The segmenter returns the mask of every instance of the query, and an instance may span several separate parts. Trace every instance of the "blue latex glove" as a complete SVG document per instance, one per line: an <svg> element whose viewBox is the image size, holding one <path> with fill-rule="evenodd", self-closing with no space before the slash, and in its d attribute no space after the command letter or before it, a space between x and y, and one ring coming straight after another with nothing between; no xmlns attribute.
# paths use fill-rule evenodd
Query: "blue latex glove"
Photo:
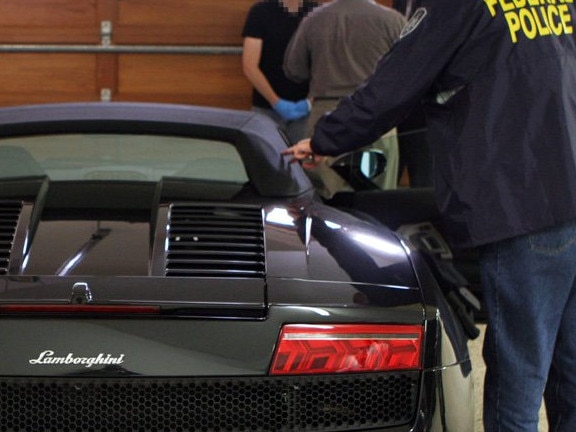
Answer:
<svg viewBox="0 0 576 432"><path fill-rule="evenodd" d="M308 103L306 99L296 102L280 99L272 108L285 120L289 121L293 121L301 118L305 116L310 112Z"/></svg>
<svg viewBox="0 0 576 432"><path fill-rule="evenodd" d="M302 118L303 117L309 114L311 110L311 104L309 100L307 99L303 99L296 102L295 103L297 112L301 114Z"/></svg>

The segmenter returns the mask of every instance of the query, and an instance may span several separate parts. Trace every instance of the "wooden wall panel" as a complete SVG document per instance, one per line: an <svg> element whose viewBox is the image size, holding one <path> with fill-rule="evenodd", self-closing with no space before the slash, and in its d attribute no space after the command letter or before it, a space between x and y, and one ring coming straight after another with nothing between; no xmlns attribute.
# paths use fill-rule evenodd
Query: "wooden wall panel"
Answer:
<svg viewBox="0 0 576 432"><path fill-rule="evenodd" d="M99 1L95 0L1 0L0 5L0 42L5 43L99 43L100 35Z"/></svg>
<svg viewBox="0 0 576 432"><path fill-rule="evenodd" d="M12 105L30 103L37 103L67 101L96 100L99 96L99 91L96 86L96 79L98 64L96 55L78 54L47 54L9 53L0 55L0 97L1 105Z"/></svg>
<svg viewBox="0 0 576 432"><path fill-rule="evenodd" d="M118 0L118 18L114 30L114 39L116 43L127 44L139 43L144 44L178 44L201 45L238 45L242 44L241 35L242 27L249 7L253 4L254 0L235 0L231 1L213 0Z"/></svg>
<svg viewBox="0 0 576 432"><path fill-rule="evenodd" d="M200 55L196 56L180 55L136 55L122 54L118 60L118 90L112 99L119 100L156 101L205 105L244 109L248 109L250 104L251 87L241 72L241 60L239 56L231 55Z"/></svg>

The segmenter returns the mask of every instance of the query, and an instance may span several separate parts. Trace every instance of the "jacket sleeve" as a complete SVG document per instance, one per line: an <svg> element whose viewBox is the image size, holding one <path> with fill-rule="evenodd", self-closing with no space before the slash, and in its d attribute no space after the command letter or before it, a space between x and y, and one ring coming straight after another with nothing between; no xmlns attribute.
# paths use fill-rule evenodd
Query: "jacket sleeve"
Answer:
<svg viewBox="0 0 576 432"><path fill-rule="evenodd" d="M470 15L474 9L463 5L470 3L459 0L433 0L430 7L426 5L418 10L403 30L399 38L388 53L381 58L373 74L350 96L343 99L335 110L325 115L316 123L311 143L312 149L316 154L334 156L369 145L398 124L424 99L434 93L439 78L444 72L454 55L466 39L473 19Z"/></svg>

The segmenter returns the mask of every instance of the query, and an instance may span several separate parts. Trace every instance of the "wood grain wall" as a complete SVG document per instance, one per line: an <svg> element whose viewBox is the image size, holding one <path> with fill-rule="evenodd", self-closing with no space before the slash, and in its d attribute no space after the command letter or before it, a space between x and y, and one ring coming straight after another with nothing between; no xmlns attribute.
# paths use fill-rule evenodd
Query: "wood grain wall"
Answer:
<svg viewBox="0 0 576 432"><path fill-rule="evenodd" d="M111 42L111 46L180 47L242 47L241 30L248 10L255 0L0 0L0 106L68 101L95 101L106 99L125 101L155 101L241 108L249 108L251 87L242 73L239 53L198 54L182 53L116 52L90 49ZM380 0L388 6L391 0ZM56 47L63 47L62 53Z"/></svg>

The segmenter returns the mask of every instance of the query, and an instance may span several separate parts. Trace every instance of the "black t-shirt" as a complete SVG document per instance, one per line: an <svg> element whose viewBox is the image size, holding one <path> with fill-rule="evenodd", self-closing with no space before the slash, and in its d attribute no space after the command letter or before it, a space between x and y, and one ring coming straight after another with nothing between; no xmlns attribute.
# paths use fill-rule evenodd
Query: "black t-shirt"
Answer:
<svg viewBox="0 0 576 432"><path fill-rule="evenodd" d="M266 0L259 2L252 6L248 14L242 33L243 37L262 39L262 52L259 66L271 85L280 98L293 101L305 98L308 93L308 83L296 83L287 79L283 71L283 61L286 48L303 17L317 5L310 1L304 1L303 6L298 14L290 14L278 0ZM270 108L269 102L254 89L252 101L254 106Z"/></svg>

